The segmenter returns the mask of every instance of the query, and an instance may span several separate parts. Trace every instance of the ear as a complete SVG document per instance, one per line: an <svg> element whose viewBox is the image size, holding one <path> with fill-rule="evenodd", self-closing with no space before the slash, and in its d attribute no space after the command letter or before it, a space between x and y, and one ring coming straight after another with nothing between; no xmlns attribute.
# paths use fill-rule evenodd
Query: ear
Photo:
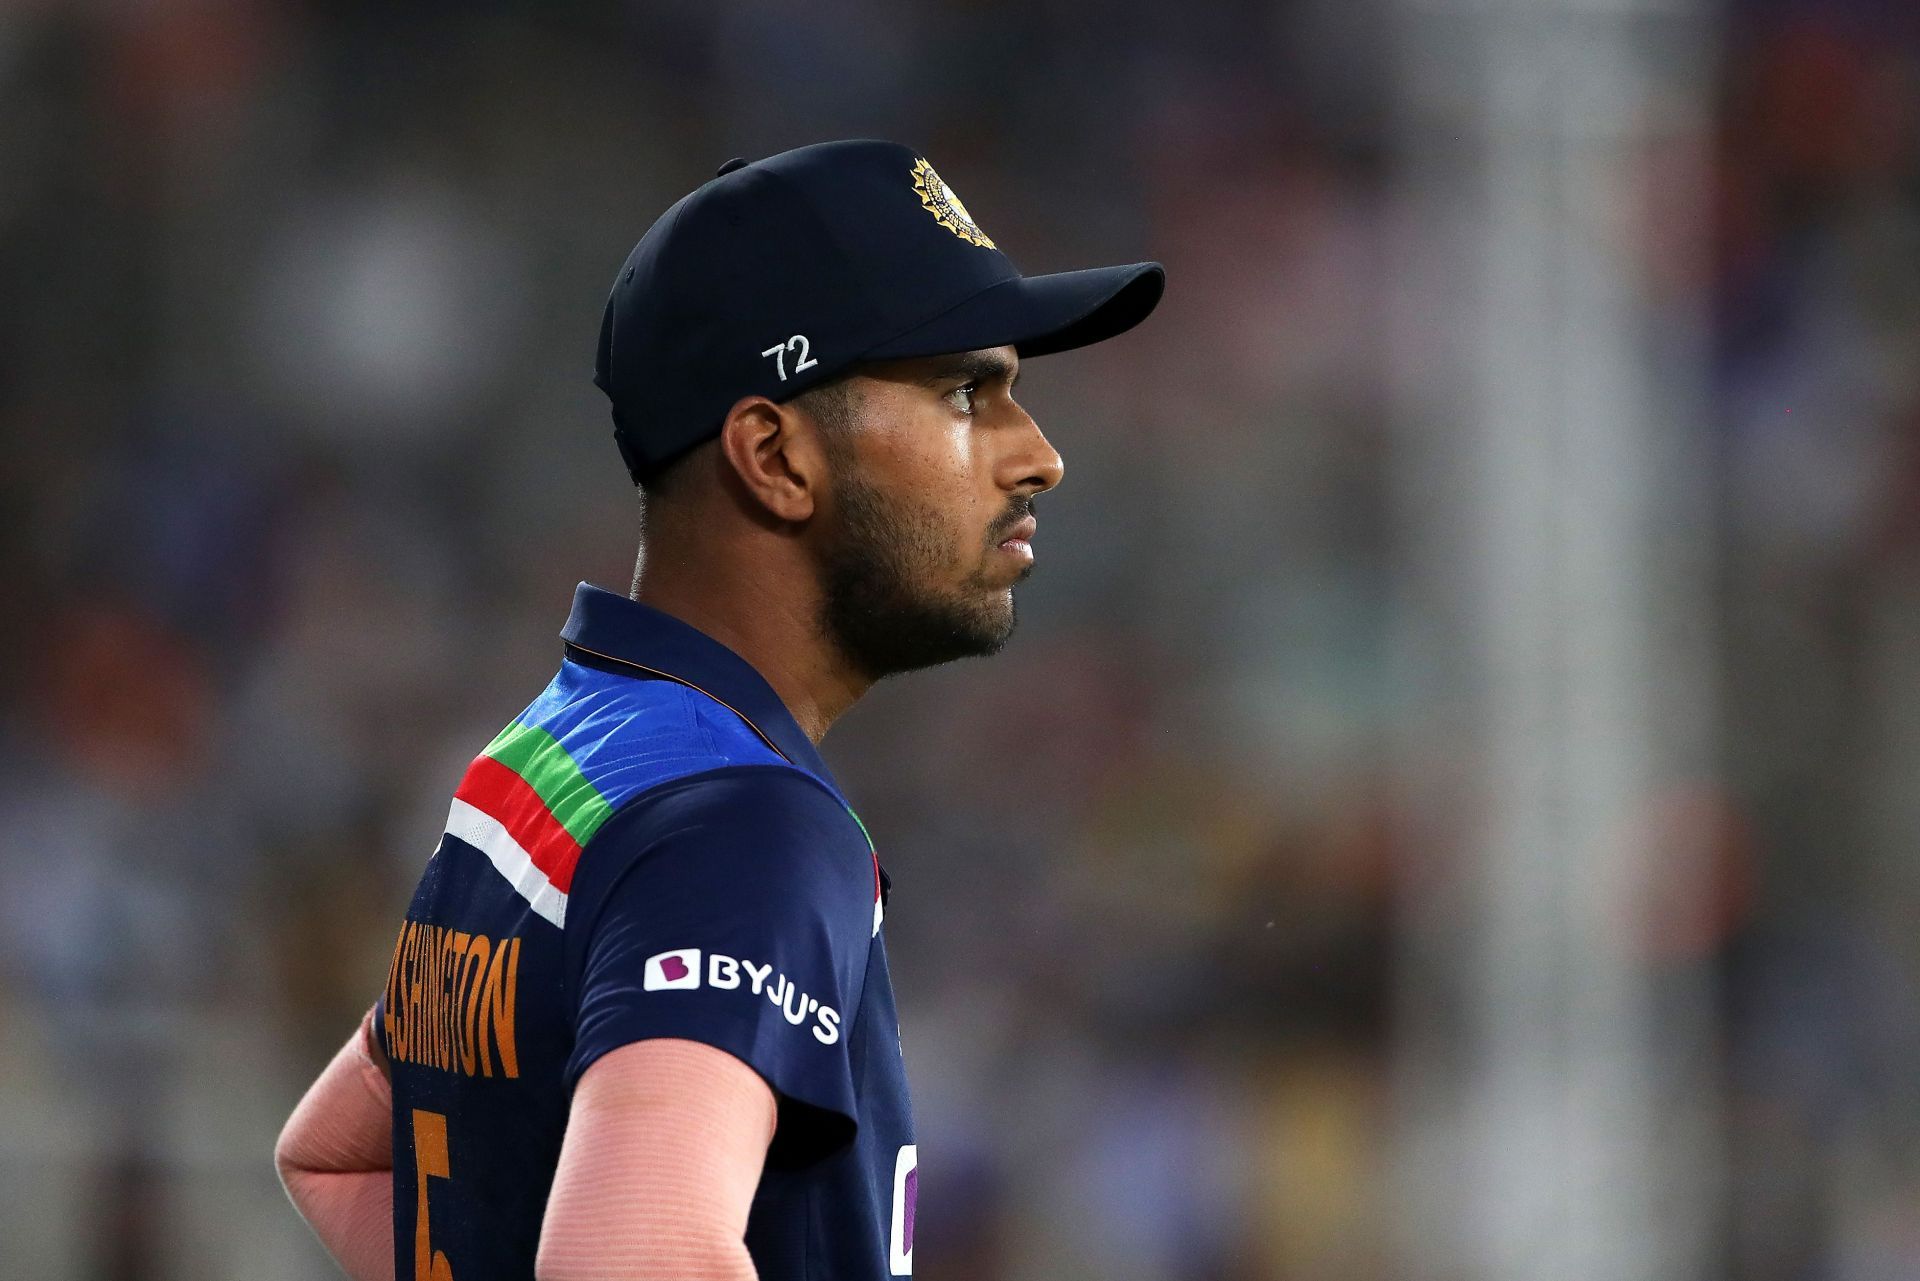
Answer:
<svg viewBox="0 0 1920 1281"><path fill-rule="evenodd" d="M827 461L815 425L801 412L758 395L737 401L722 424L720 452L750 501L781 521L797 523L811 518L828 477Z"/></svg>

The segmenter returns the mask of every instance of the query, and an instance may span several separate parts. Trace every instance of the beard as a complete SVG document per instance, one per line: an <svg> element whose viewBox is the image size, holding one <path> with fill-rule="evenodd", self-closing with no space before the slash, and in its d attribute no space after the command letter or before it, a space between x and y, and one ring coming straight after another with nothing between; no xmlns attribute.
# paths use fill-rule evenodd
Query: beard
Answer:
<svg viewBox="0 0 1920 1281"><path fill-rule="evenodd" d="M841 523L834 543L822 559L819 628L859 672L873 681L967 657L989 656L1002 650L1017 622L1010 587L994 587L979 570L956 591L947 594L927 586L950 561L952 534L933 509L885 496L848 469L840 472L836 487ZM1026 513L1026 504L1002 523L1009 527Z"/></svg>

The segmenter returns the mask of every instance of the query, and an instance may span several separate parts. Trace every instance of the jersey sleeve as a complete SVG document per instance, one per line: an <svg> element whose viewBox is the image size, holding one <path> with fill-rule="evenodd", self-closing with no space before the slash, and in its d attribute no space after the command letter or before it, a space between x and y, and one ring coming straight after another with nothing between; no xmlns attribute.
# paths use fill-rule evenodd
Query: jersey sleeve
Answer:
<svg viewBox="0 0 1920 1281"><path fill-rule="evenodd" d="M776 1094L779 1115L769 1161L782 1166L805 1165L850 1143L857 1127L849 1028L859 1004L873 936L874 873L870 846L846 807L811 777L783 766L747 766L718 770L657 788L628 804L598 831L581 857L569 904L569 969L576 1000L575 1044L564 1074L569 1091L595 1059L620 1046L648 1038L684 1038L725 1050L759 1072Z"/></svg>

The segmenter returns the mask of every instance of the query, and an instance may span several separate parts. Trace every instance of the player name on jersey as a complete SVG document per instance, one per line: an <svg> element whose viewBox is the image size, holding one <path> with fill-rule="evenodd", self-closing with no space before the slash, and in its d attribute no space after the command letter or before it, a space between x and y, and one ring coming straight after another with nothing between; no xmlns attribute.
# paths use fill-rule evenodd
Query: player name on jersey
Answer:
<svg viewBox="0 0 1920 1281"><path fill-rule="evenodd" d="M408 920L401 931L391 960L385 1003L384 1029L389 1058L472 1076L494 1076L496 1052L500 1073L509 1079L519 1077L515 1030L520 941L517 935L496 942L487 936Z"/></svg>

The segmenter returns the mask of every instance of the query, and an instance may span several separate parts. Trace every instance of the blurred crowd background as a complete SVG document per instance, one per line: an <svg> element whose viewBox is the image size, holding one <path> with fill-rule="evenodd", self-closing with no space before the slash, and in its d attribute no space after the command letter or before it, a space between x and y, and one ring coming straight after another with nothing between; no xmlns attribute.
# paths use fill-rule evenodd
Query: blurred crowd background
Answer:
<svg viewBox="0 0 1920 1281"><path fill-rule="evenodd" d="M639 524L589 362L611 274L653 217L725 161L834 136L890 136L922 149L1025 271L1160 258L1171 282L1160 312L1128 339L1032 364L1022 395L1067 460L1007 653L879 686L823 744L895 879L888 930L925 1170L916 1264L928 1281L1368 1281L1505 1277L1880 1281L1920 1276L1920 12L1905 0L1733 0L1723 7L1398 4L1377 0L811 2L8 0L0 20L0 894L0 1277L45 1279L322 1278L331 1270L275 1183L270 1148L285 1114L377 993L397 923L464 763L548 679L574 582L628 583ZM1474 42L1554 16L1627 24L1660 101L1690 104L1619 157L1620 192L1655 196L1615 257L1624 316L1687 411L1657 419L1682 467L1688 541L1650 599L1683 604L1688 751L1662 754L1625 829L1656 877L1616 959L1648 1012L1644 1042L1687 1047L1637 1085L1643 1115L1668 1116L1690 1192L1644 1230L1681 1243L1673 1263L1570 1270L1553 1234L1581 1232L1577 1201L1474 1246L1477 1217L1446 1208L1488 1141L1436 1162L1447 1115L1422 1084L1474 1060L1475 954L1434 940L1474 933L1475 823L1434 798L1473 773L1482 746L1435 649L1475 643L1436 606L1429 518L1480 501L1422 468L1423 334L1478 324L1420 213L1473 153L1416 154L1435 41ZM1546 840L1542 866L1580 867L1594 852ZM1609 1177L1654 1187L1675 1171L1627 1167ZM1554 1134L1513 1134L1551 1170Z"/></svg>

